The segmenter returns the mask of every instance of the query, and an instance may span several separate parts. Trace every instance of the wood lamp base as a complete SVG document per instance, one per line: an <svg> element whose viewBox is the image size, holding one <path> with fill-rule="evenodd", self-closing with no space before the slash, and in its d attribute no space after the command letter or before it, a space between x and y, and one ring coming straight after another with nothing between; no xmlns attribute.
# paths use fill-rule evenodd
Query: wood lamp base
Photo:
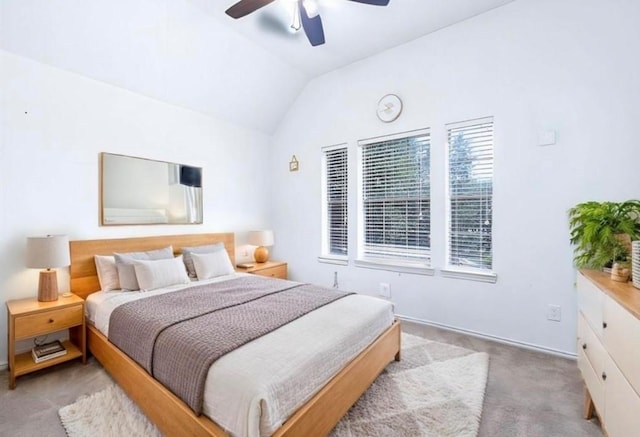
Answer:
<svg viewBox="0 0 640 437"><path fill-rule="evenodd" d="M58 293L57 274L55 270L44 270L40 272L39 280L38 295L38 301L45 302L55 301L58 300Z"/></svg>
<svg viewBox="0 0 640 437"><path fill-rule="evenodd" d="M269 252L267 248L263 246L260 246L255 249L254 256L256 262L259 263L263 263L268 261L269 256Z"/></svg>

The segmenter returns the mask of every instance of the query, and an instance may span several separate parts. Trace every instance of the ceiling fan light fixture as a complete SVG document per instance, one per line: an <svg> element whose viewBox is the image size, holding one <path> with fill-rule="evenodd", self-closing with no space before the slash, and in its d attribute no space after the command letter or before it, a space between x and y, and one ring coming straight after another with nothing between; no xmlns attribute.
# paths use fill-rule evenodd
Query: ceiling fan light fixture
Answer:
<svg viewBox="0 0 640 437"><path fill-rule="evenodd" d="M309 18L313 18L319 15L319 11L318 4L316 0L303 0L303 6Z"/></svg>
<svg viewBox="0 0 640 437"><path fill-rule="evenodd" d="M293 5L292 22L290 28L295 32L299 31L301 28L300 6L298 1L296 1Z"/></svg>

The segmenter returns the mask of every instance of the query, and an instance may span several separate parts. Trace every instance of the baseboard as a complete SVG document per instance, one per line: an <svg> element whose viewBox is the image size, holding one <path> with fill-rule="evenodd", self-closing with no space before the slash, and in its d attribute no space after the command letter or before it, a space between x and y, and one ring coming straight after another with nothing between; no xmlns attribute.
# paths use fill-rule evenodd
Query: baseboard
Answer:
<svg viewBox="0 0 640 437"><path fill-rule="evenodd" d="M570 359L577 360L577 354L558 350L534 344L514 340L502 337L487 334L471 330L460 328L444 324L396 314L398 319L424 325L438 327L450 331L464 334L483 339L497 342L522 348L545 353Z"/></svg>
<svg viewBox="0 0 640 437"><path fill-rule="evenodd" d="M8 362L0 362L0 371L3 371L8 370Z"/></svg>

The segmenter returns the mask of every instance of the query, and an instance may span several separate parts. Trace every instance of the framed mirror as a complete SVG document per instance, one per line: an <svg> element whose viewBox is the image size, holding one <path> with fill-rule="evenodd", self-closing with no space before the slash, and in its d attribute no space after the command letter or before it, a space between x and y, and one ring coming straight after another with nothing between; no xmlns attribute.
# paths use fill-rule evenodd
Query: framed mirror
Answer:
<svg viewBox="0 0 640 437"><path fill-rule="evenodd" d="M177 224L201 224L203 220L202 189L202 168L181 164L102 152L100 156L101 182L100 222L102 226L124 225Z"/></svg>

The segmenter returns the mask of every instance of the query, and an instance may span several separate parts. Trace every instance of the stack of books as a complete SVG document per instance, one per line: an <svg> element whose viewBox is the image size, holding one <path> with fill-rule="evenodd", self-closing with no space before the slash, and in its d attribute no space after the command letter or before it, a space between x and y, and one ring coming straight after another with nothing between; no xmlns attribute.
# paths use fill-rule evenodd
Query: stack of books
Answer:
<svg viewBox="0 0 640 437"><path fill-rule="evenodd" d="M67 351L59 340L57 340L52 342L36 346L32 350L32 356L35 363L38 363L64 355L68 352Z"/></svg>

